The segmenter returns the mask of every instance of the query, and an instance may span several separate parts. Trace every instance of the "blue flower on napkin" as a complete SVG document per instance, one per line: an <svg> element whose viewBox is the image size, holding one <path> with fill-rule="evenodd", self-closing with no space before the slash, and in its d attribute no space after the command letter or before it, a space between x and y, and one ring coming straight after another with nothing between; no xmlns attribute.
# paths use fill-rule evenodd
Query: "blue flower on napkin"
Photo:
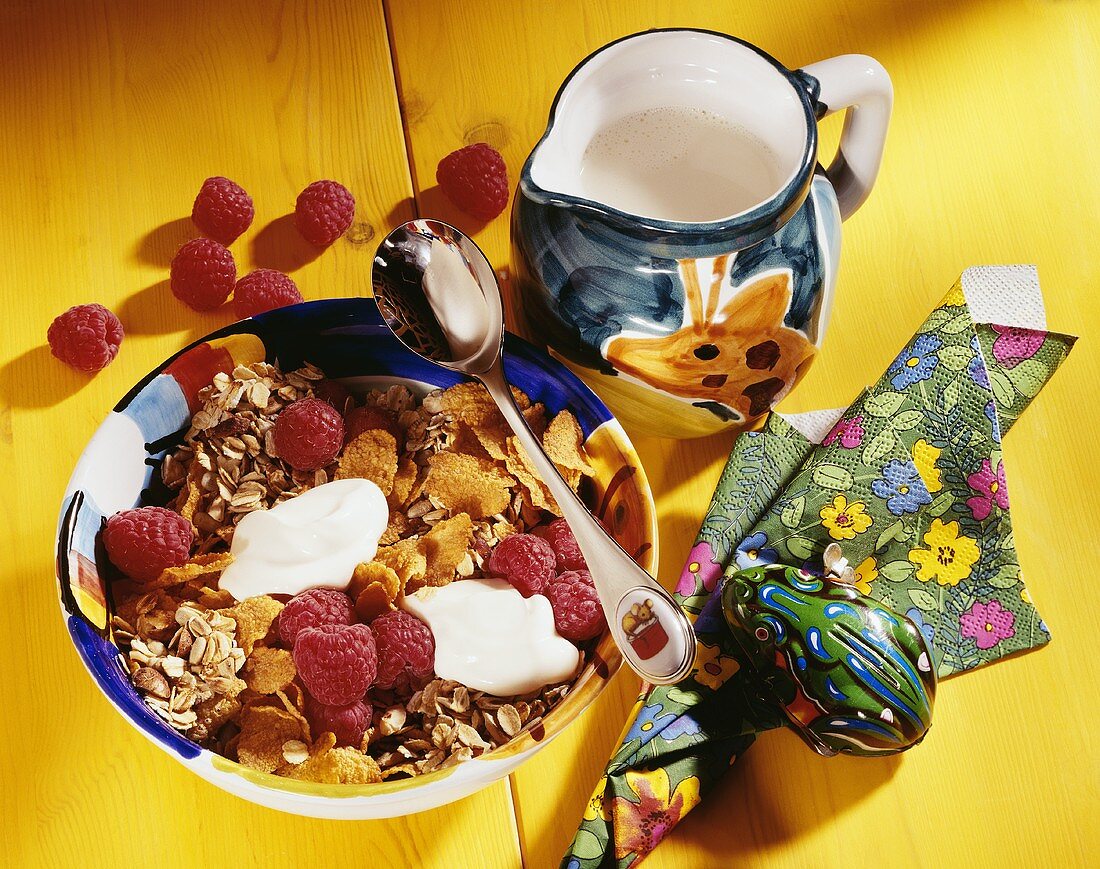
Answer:
<svg viewBox="0 0 1100 869"><path fill-rule="evenodd" d="M891 383L895 389L902 390L918 382L930 379L939 362L939 357L935 354L943 345L943 341L934 335L922 334L907 348L898 355L886 373L891 376Z"/></svg>
<svg viewBox="0 0 1100 869"><path fill-rule="evenodd" d="M895 516L916 513L922 505L931 503L931 497L926 486L913 462L892 459L882 469L883 478L872 481L871 487L874 494L887 502L887 508Z"/></svg>
<svg viewBox="0 0 1100 869"><path fill-rule="evenodd" d="M929 647L934 647L935 626L924 623L922 612L918 608L914 607L906 611L905 616L916 625L924 637Z"/></svg>
<svg viewBox="0 0 1100 869"><path fill-rule="evenodd" d="M986 390L990 390L990 382L984 359L982 357L977 335L971 336L970 349L974 355L968 364L967 369L969 375L976 385Z"/></svg>
<svg viewBox="0 0 1100 869"><path fill-rule="evenodd" d="M773 564L778 561L778 552L773 548L765 548L767 543L767 536L765 532L758 532L746 538L737 548L734 557L739 568L745 568Z"/></svg>
<svg viewBox="0 0 1100 869"><path fill-rule="evenodd" d="M669 720L675 718L675 714L670 712L659 714L664 707L659 703L644 706L626 736L624 741L628 742L632 739L637 738L644 742L648 741L651 731L660 729Z"/></svg>
<svg viewBox="0 0 1100 869"><path fill-rule="evenodd" d="M999 445L1001 442L1001 436L998 418L994 401L992 400L987 403L984 411L991 424L991 436L994 442Z"/></svg>
<svg viewBox="0 0 1100 869"><path fill-rule="evenodd" d="M661 738L668 742L671 742L685 735L698 735L701 731L700 726L690 713L686 712L681 714L677 720L665 727L661 734Z"/></svg>

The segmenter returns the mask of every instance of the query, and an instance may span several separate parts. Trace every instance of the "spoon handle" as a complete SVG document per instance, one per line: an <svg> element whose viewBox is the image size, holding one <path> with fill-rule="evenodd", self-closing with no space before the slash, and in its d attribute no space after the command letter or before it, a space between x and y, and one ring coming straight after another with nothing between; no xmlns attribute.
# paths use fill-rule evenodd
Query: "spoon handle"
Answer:
<svg viewBox="0 0 1100 869"><path fill-rule="evenodd" d="M694 662L695 638L691 624L674 600L604 529L564 479L527 424L516 404L504 375L500 357L480 378L560 507L586 561L613 637L628 664L647 681L654 684L670 684L680 681L689 673Z"/></svg>

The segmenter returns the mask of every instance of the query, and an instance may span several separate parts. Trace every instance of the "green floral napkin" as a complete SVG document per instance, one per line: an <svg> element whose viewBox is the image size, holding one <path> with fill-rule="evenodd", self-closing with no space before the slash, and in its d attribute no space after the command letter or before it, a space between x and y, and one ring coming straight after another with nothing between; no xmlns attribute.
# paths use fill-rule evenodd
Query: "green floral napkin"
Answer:
<svg viewBox="0 0 1100 869"><path fill-rule="evenodd" d="M635 865L690 810L761 731L784 724L783 714L757 695L748 674L741 671L719 606L721 577L729 569L779 562L819 571L823 547L836 540L856 569L858 589L913 619L932 645L942 677L1048 642L1049 635L1023 584L1013 540L1000 440L1068 354L1075 339L1028 324L1008 326L975 323L975 317L1027 299L1027 272L972 269L956 284L874 386L835 420L815 446L821 415L810 421L770 416L761 431L743 433L735 443L675 593L684 608L696 617L697 657L692 675L679 685L653 688L640 696L619 747L595 789L578 832L561 864L568 869Z"/></svg>

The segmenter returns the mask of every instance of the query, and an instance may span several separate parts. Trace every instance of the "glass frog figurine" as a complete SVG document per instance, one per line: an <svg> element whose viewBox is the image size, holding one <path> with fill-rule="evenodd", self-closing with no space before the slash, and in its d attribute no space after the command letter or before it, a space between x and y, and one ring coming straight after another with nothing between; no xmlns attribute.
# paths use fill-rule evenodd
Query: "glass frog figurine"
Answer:
<svg viewBox="0 0 1100 869"><path fill-rule="evenodd" d="M932 653L918 627L907 618L860 594L853 586L782 564L741 569L728 573L722 597L723 611L745 664L757 674L766 692L781 706L794 729L818 753L829 756L837 754L878 755L901 752L922 741L930 726L937 681ZM841 558L836 578L843 581L846 565Z"/></svg>

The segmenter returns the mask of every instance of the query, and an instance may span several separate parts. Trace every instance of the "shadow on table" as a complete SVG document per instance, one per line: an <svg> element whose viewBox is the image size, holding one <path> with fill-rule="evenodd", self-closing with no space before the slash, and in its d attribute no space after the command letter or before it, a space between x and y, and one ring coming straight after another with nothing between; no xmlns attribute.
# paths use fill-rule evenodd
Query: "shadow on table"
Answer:
<svg viewBox="0 0 1100 869"><path fill-rule="evenodd" d="M174 307L183 305L171 295L169 280L165 279L124 298L117 312L127 334L155 335L175 331L180 327L178 312Z"/></svg>
<svg viewBox="0 0 1100 869"><path fill-rule="evenodd" d="M6 363L0 370L0 403L5 403L12 407L33 408L52 406L70 396L87 384L93 375L81 373L53 359L49 346L44 343L25 352Z"/></svg>
<svg viewBox="0 0 1100 869"><path fill-rule="evenodd" d="M198 236L199 232L188 216L170 221L155 228L140 239L134 250L134 257L138 262L167 269L178 248L187 241Z"/></svg>
<svg viewBox="0 0 1100 869"><path fill-rule="evenodd" d="M416 198L420 217L441 220L454 226L467 235L472 237L479 232L490 222L463 212L454 205L438 184L419 191ZM504 267L508 263L492 263L497 268Z"/></svg>
<svg viewBox="0 0 1100 869"><path fill-rule="evenodd" d="M798 838L857 808L859 804L894 777L903 761L900 755L877 758L841 756L827 759L815 756L793 732L783 731L764 734L730 769L711 794L682 823L674 835L683 842L699 846L715 857L716 865L736 865L743 857Z"/></svg>
<svg viewBox="0 0 1100 869"><path fill-rule="evenodd" d="M252 258L258 267L273 269L289 273L311 262L321 255L325 249L311 244L304 239L295 225L293 214L286 214L263 226L251 241Z"/></svg>
<svg viewBox="0 0 1100 869"><path fill-rule="evenodd" d="M168 280L162 280L123 299L117 313L128 335L156 335L174 333L186 328L186 334L179 344L180 348L236 320L231 303L227 303L211 311L195 312L172 295Z"/></svg>

